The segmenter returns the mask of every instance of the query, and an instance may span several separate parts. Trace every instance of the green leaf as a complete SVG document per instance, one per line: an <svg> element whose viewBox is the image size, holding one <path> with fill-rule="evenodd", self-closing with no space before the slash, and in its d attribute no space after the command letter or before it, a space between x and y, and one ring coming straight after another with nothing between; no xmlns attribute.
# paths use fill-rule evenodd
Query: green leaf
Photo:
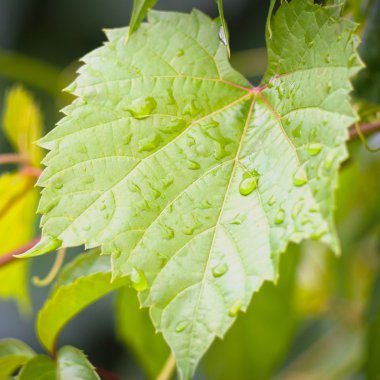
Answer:
<svg viewBox="0 0 380 380"><path fill-rule="evenodd" d="M5 255L26 243L32 238L34 221L38 198L38 193L34 187L34 179L17 173L7 173L0 177L0 256ZM0 267L0 297L5 298L12 298L16 300L19 307L22 312L29 312L31 308L28 291L28 263L24 260L17 260Z"/></svg>
<svg viewBox="0 0 380 380"><path fill-rule="evenodd" d="M151 379L155 379L162 368L170 352L162 336L155 333L154 329L151 322L148 310L139 308L138 300L136 296L136 292L128 286L125 286L118 291L116 310L116 325L118 337L131 349L147 374Z"/></svg>
<svg viewBox="0 0 380 380"><path fill-rule="evenodd" d="M63 327L76 315L86 307L100 298L123 285L129 280L126 277L117 279L111 283L112 276L109 256L99 256L99 252L95 251L90 253L81 255L67 266L58 279L52 293L39 313L37 319L37 329L38 335L42 343L49 351L53 351L56 339Z"/></svg>
<svg viewBox="0 0 380 380"><path fill-rule="evenodd" d="M157 1L158 0L133 0L133 7L129 28L128 33L128 37L130 37L139 27L142 21L146 16L148 12L154 5Z"/></svg>
<svg viewBox="0 0 380 380"><path fill-rule="evenodd" d="M299 259L298 247L291 246L287 250L286 255L281 257L279 282L275 284L266 282L258 293L254 294L251 304L246 313L239 318L222 341L215 341L203 361L203 365L209 377L214 380L249 379L256 380L263 380L273 378L273 373L281 362L288 351L298 320L294 302L294 297L296 274L296 269Z"/></svg>
<svg viewBox="0 0 380 380"><path fill-rule="evenodd" d="M239 311L246 310L253 294L264 281L277 279L279 257L289 242L312 238L325 242L338 251L339 247L333 224L333 199L339 165L346 157L347 127L357 119L350 105L350 77L362 67L356 52L355 24L335 16L335 11L303 0L282 3L271 23L272 38L268 39L268 69L261 87L254 87L229 65L226 48L218 39L218 25L197 10L189 14L151 12L148 21L125 43L126 28L107 31L109 42L85 57L79 77L69 89L79 98L63 111L67 115L40 144L51 151L45 160L47 167L38 183L44 188L40 206L44 239L60 239L64 246L102 247L103 253L112 254L113 276L130 274L143 306L148 307L157 330L161 331L175 354L181 378L190 378L199 360L216 336L222 337L234 321Z"/></svg>
<svg viewBox="0 0 380 380"><path fill-rule="evenodd" d="M85 380L100 380L100 378L97 374L94 368L83 353L79 350L73 347L65 346L59 350L57 359L58 369L58 374L57 378L60 380L72 380L76 379Z"/></svg>
<svg viewBox="0 0 380 380"><path fill-rule="evenodd" d="M42 116L38 107L34 101L32 95L20 86L17 86L10 90L6 98L5 111L3 119L3 125L4 131L10 141L16 150L25 156L33 166L39 166L42 158L42 151L34 142L41 137L42 131Z"/></svg>
<svg viewBox="0 0 380 380"><path fill-rule="evenodd" d="M0 341L0 379L5 380L11 377L12 374L32 357L35 355L32 349L21 341L14 339L5 339Z"/></svg>
<svg viewBox="0 0 380 380"><path fill-rule="evenodd" d="M54 361L48 357L43 355L38 355L28 361L21 371L17 378L19 380L57 380L56 373L56 366Z"/></svg>

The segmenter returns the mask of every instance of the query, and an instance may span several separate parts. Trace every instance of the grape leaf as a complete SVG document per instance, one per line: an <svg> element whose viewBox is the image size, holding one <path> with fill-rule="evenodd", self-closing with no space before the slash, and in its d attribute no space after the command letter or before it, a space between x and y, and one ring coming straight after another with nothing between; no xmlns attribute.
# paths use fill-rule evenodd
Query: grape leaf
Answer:
<svg viewBox="0 0 380 380"><path fill-rule="evenodd" d="M34 187L34 178L17 173L7 173L0 177L0 256L1 256L21 246L32 238L35 215L38 199L38 193ZM31 307L29 299L27 277L28 279L28 263L25 261L17 260L0 268L0 297L15 299L21 311L26 312L30 311Z"/></svg>
<svg viewBox="0 0 380 380"><path fill-rule="evenodd" d="M111 283L111 273L110 258L106 256L99 256L99 252L95 251L90 253L81 255L67 266L60 276L56 283L52 293L40 311L37 318L37 333L42 343L49 351L53 351L55 342L58 335L64 326L76 315L82 310L89 305L113 290L125 284L129 279L125 277L117 279Z"/></svg>
<svg viewBox="0 0 380 380"><path fill-rule="evenodd" d="M158 0L133 0L133 8L128 33L128 37L130 37L139 27L142 21L146 16L148 12L154 5L157 1Z"/></svg>
<svg viewBox="0 0 380 380"><path fill-rule="evenodd" d="M6 135L16 150L27 157L32 165L39 166L42 158L42 151L34 142L42 136L42 116L38 107L34 101L32 95L19 85L10 90L6 98L5 107L5 111L3 119L3 127Z"/></svg>
<svg viewBox="0 0 380 380"><path fill-rule="evenodd" d="M116 307L116 327L118 336L131 350L135 354L136 358L141 364L146 373L150 379L156 379L162 368L169 354L169 350L161 335L156 334L150 320L148 310L144 309L140 310L136 292L128 286L125 286L118 291Z"/></svg>
<svg viewBox="0 0 380 380"><path fill-rule="evenodd" d="M57 380L72 380L76 379L85 380L100 380L100 378L95 371L93 367L89 362L84 354L79 350L73 347L69 346L65 346L59 350L57 360L58 365L58 369Z"/></svg>
<svg viewBox="0 0 380 380"><path fill-rule="evenodd" d="M32 349L22 342L18 340L14 339L5 339L0 341L0 379L5 380L9 378L17 369L25 363L32 357L35 355Z"/></svg>
<svg viewBox="0 0 380 380"><path fill-rule="evenodd" d="M312 1L294 0L282 4L271 21L272 37L267 39L269 62L261 87L254 87L229 65L226 47L218 40L218 24L196 10L189 14L150 12L147 22L125 42L127 28L107 31L109 41L102 47L84 57L79 77L68 89L78 97L65 111L66 116L40 144L50 150L44 162L47 166L38 183L44 187L39 209L42 214L43 240L27 255L42 254L48 251L50 245L76 246L84 243L87 248L102 246L103 253L112 255L114 277L130 274L143 306L149 307L154 324L163 334L175 354L181 378L190 378L199 360L216 336L222 337L233 322L240 310L246 310L253 292L259 289L264 280L276 280L279 257L289 242L312 238L325 242L338 252L339 246L333 223L333 197L339 165L346 157L347 127L357 119L350 104L349 93L352 87L348 79L362 67L356 52L355 24L335 16L337 10L314 5Z"/></svg>

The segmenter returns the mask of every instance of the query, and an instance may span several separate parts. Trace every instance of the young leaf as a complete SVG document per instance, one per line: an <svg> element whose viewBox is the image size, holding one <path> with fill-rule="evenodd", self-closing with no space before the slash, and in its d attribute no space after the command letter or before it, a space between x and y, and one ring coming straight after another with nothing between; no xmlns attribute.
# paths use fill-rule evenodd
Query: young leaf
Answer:
<svg viewBox="0 0 380 380"><path fill-rule="evenodd" d="M154 5L157 1L158 0L133 0L133 8L129 27L128 32L128 37L130 37L139 27L141 23L141 22L146 16L148 12Z"/></svg>
<svg viewBox="0 0 380 380"><path fill-rule="evenodd" d="M66 346L59 350L57 358L57 380L72 380L76 379L85 380L100 380L100 378L91 364L87 359L85 355L79 350L73 347Z"/></svg>
<svg viewBox="0 0 380 380"><path fill-rule="evenodd" d="M17 174L5 174L0 177L0 256L4 255L21 246L27 242L32 238L35 215L38 199L38 193L34 187L34 179L30 177L25 176ZM27 261L17 260L0 268L0 297L7 298L12 298L16 300L21 311L28 312L31 308L29 299L27 279L28 271L28 265Z"/></svg>
<svg viewBox="0 0 380 380"><path fill-rule="evenodd" d="M228 28L224 15L223 4L223 0L217 0L217 2L221 26L219 32L219 37L221 41L227 48L228 56L230 56L229 36Z"/></svg>
<svg viewBox="0 0 380 380"><path fill-rule="evenodd" d="M349 21L335 17L335 11L303 0L282 3L271 23L272 38L268 39L269 65L262 86L254 88L228 64L226 47L218 39L218 25L197 10L189 14L151 12L148 21L125 43L126 28L108 31L109 43L85 57L79 77L70 89L79 98L63 111L67 115L40 144L51 151L44 162L47 166L39 182L44 189L40 205L44 239L59 239L65 247L84 244L88 247L102 246L103 252L112 255L114 276L130 274L143 306L149 307L154 324L163 334L176 356L181 378L185 379L191 376L199 360L216 336L223 336L241 310L246 310L252 295L266 279L276 280L279 256L290 241L298 242L306 238L314 238L329 244L337 251L339 246L333 226L333 197L339 165L346 157L347 128L356 118L349 101L350 77L362 67L356 52L355 25Z"/></svg>
<svg viewBox="0 0 380 380"><path fill-rule="evenodd" d="M155 333L149 315L148 310L139 308L138 300L135 291L128 286L125 286L118 291L116 307L116 325L118 336L132 351L150 379L155 379L162 368L170 352L162 336Z"/></svg>
<svg viewBox="0 0 380 380"><path fill-rule="evenodd" d="M42 355L37 355L26 363L26 364L22 369L17 377L18 380L58 380L56 374L56 366L54 361L50 358L46 356Z"/></svg>
<svg viewBox="0 0 380 380"><path fill-rule="evenodd" d="M42 129L42 116L38 107L34 101L32 95L20 86L17 86L10 90L7 96L5 104L5 111L3 119L3 125L4 131L10 141L16 150L27 157L31 164L38 167L42 158L42 151L34 142L41 137Z"/></svg>
<svg viewBox="0 0 380 380"><path fill-rule="evenodd" d="M0 379L5 380L9 378L16 370L24 364L31 358L35 355L32 349L21 341L14 339L5 339L0 341Z"/></svg>
<svg viewBox="0 0 380 380"><path fill-rule="evenodd" d="M95 251L90 253L81 255L67 266L59 278L52 293L39 313L37 319L37 333L43 345L50 351L54 350L54 345L58 335L64 326L76 315L86 307L103 296L125 284L128 280L126 277L117 279L111 283L111 269L109 256L100 256L99 252Z"/></svg>

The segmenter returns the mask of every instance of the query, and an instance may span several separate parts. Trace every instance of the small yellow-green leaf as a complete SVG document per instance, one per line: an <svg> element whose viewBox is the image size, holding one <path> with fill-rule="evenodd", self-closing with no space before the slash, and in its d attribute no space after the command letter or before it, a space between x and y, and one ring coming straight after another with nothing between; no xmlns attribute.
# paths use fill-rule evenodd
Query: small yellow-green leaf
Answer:
<svg viewBox="0 0 380 380"><path fill-rule="evenodd" d="M141 23L141 22L146 16L148 12L154 5L157 1L158 0L133 0L133 9L130 22L128 33L128 37L130 37L139 27Z"/></svg>
<svg viewBox="0 0 380 380"><path fill-rule="evenodd" d="M0 256L4 255L28 242L32 237L35 214L38 198L38 193L34 188L34 182L32 178L18 174L5 174L0 179ZM24 260L16 260L0 268L0 297L5 298L14 298L23 312L28 311L30 308L27 286L28 263Z"/></svg>
<svg viewBox="0 0 380 380"><path fill-rule="evenodd" d="M4 115L3 120L3 128L6 135L16 150L27 158L30 163L34 166L39 166L42 158L42 150L34 143L41 137L42 131L42 116L39 108L30 93L20 86L16 86L9 91L6 98Z"/></svg>
<svg viewBox="0 0 380 380"><path fill-rule="evenodd" d="M57 380L56 371L56 366L54 361L48 357L43 355L38 355L28 361L21 371L17 378L19 380Z"/></svg>
<svg viewBox="0 0 380 380"><path fill-rule="evenodd" d="M112 276L111 271L110 258L106 256L100 256L98 251L93 251L82 255L68 265L60 276L52 293L39 313L37 319L37 329L38 335L42 343L49 351L53 350L56 339L62 328L76 315L86 307L103 296L125 284L130 280L126 277L117 279L111 282Z"/></svg>
<svg viewBox="0 0 380 380"><path fill-rule="evenodd" d="M18 368L24 364L31 358L35 355L32 349L24 343L18 340L14 339L5 339L0 342L0 380L4 380L9 378Z"/></svg>

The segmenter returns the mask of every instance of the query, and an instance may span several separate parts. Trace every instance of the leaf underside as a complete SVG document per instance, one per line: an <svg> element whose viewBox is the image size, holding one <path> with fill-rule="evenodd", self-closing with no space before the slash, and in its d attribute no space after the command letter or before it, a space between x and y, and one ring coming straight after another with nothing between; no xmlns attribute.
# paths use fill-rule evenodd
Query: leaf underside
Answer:
<svg viewBox="0 0 380 380"><path fill-rule="evenodd" d="M181 378L190 378L199 360L216 336L222 337L240 310L246 310L252 295L264 281L276 279L279 257L289 242L312 238L325 242L338 252L339 248L333 224L333 197L339 165L346 157L347 127L356 120L348 98L351 87L349 78L362 67L356 52L355 25L347 20L337 18L333 10L302 0L294 0L288 4L284 2L270 22L271 36L267 36L269 63L262 85L255 88L229 65L225 46L218 40L218 24L196 10L189 14L150 12L148 21L125 42L128 29L107 30L108 43L84 57L77 79L69 89L78 98L64 110L65 116L54 130L41 141L41 145L50 150L44 162L47 167L38 182L43 188L39 211L42 215L43 242L28 254L47 252L52 243L68 246L102 247L103 253L112 255L113 277L130 274L143 306L148 307L157 330L161 331L175 354Z"/></svg>

